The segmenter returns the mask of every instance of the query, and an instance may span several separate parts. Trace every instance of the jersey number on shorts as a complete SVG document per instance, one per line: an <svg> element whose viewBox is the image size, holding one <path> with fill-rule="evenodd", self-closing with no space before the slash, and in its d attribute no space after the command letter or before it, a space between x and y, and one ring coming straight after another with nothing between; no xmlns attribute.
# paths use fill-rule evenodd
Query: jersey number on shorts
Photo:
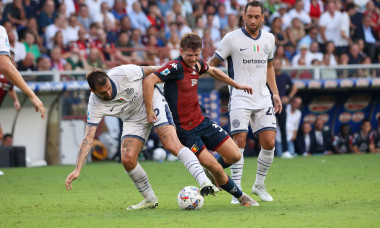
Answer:
<svg viewBox="0 0 380 228"><path fill-rule="evenodd" d="M267 113L266 111L266 115L274 115L274 108L273 107L269 107Z"/></svg>
<svg viewBox="0 0 380 228"><path fill-rule="evenodd" d="M219 128L219 132L223 132L223 129L219 126L217 124L213 123L212 126L216 127L214 128Z"/></svg>

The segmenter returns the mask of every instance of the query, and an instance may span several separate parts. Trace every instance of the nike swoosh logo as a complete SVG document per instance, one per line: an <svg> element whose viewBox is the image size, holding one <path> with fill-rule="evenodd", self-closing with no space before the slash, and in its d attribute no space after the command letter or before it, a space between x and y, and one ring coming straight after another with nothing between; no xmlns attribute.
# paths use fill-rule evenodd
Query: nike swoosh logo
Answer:
<svg viewBox="0 0 380 228"><path fill-rule="evenodd" d="M243 48L245 49L240 48L240 51L244 51L245 50L249 48Z"/></svg>
<svg viewBox="0 0 380 228"><path fill-rule="evenodd" d="M275 121L274 123L273 121L272 124L276 125Z"/></svg>

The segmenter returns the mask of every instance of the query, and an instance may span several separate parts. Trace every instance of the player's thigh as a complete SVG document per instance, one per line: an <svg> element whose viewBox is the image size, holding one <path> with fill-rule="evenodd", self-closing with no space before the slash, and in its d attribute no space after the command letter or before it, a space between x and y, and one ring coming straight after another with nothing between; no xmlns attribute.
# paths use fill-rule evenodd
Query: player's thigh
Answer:
<svg viewBox="0 0 380 228"><path fill-rule="evenodd" d="M227 177L222 167L213 155L205 148L200 154L199 153L198 159L202 166L206 167L213 175L216 179L218 183L224 183L227 181Z"/></svg>
<svg viewBox="0 0 380 228"><path fill-rule="evenodd" d="M260 137L261 133L267 131L268 131L273 132L269 134L270 136L274 131L274 137L277 130L277 123L276 118L274 114L273 107L268 107L270 108L266 108L259 110L255 110L252 116L251 121L251 126L253 134L257 137L258 136Z"/></svg>
<svg viewBox="0 0 380 228"><path fill-rule="evenodd" d="M250 122L251 118L252 110L246 109L232 109L234 110L230 110L229 114L230 118L230 129L231 135L234 135L238 133L247 133L248 131L248 126Z"/></svg>
<svg viewBox="0 0 380 228"><path fill-rule="evenodd" d="M229 138L222 143L216 150L224 159L226 163L231 164L235 163L240 160L241 156L240 150L239 149L235 142L229 137Z"/></svg>
<svg viewBox="0 0 380 228"><path fill-rule="evenodd" d="M156 128L160 141L164 147L165 148L171 153L176 156L177 156L179 151L184 147L179 140L177 136L176 130L174 126L169 124L165 124L167 125L162 125Z"/></svg>
<svg viewBox="0 0 380 228"><path fill-rule="evenodd" d="M174 123L172 115L168 105L165 98L160 90L156 87L154 88L153 105L153 109L156 115L157 119L153 123L156 128L163 125L173 125L174 127Z"/></svg>
<svg viewBox="0 0 380 228"><path fill-rule="evenodd" d="M201 136L196 130L198 129L194 129L190 131L183 130L179 129L181 130L177 130L177 134L180 141L185 147L188 147L197 157L202 151L202 150L206 148L205 144L201 138Z"/></svg>

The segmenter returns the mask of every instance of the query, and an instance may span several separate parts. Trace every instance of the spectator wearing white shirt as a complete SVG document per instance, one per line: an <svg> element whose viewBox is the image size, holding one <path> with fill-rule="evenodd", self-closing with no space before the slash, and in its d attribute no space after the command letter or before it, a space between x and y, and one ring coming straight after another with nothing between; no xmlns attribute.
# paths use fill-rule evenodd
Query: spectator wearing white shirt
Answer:
<svg viewBox="0 0 380 228"><path fill-rule="evenodd" d="M347 12L353 8L351 7L356 7L355 5L351 3L350 5L350 3L346 5L346 11L345 11L341 13L340 24L340 32L338 37L336 37L335 48L336 46L336 53L339 57L342 53L347 53L349 44L351 42L350 37L350 26L351 22L349 13Z"/></svg>
<svg viewBox="0 0 380 228"><path fill-rule="evenodd" d="M9 47L12 52L13 50L14 56L14 61L17 63L25 59L26 57L26 49L24 44L16 40L16 38L13 32L8 32L8 39L10 47Z"/></svg>
<svg viewBox="0 0 380 228"><path fill-rule="evenodd" d="M316 59L321 62L323 61L323 55L320 51L319 53L319 47L317 42L312 42L310 46L309 50L306 54L305 58L305 62L306 66L307 66L311 65L312 61L312 60Z"/></svg>
<svg viewBox="0 0 380 228"><path fill-rule="evenodd" d="M146 33L146 29L151 26L151 24L144 12L142 11L140 2L137 1L133 3L132 7L132 11L130 11L128 15L131 21L131 24L134 29L140 29L144 34Z"/></svg>
<svg viewBox="0 0 380 228"><path fill-rule="evenodd" d="M291 99L290 104L286 106L286 129L288 145L288 152L280 153L283 151L280 151L281 147L280 145L281 141L281 134L280 130L276 135L276 143L279 144L276 148L276 153L277 156L281 156L285 158L290 158L296 156L295 147L294 143L296 139L298 132L299 126L301 119L302 114L300 110L298 109L300 108L302 103L302 99L300 97L296 96Z"/></svg>
<svg viewBox="0 0 380 228"><path fill-rule="evenodd" d="M325 49L325 45L327 41L333 41L336 46L336 38L340 36L341 26L341 14L340 12L336 10L336 4L334 1L330 1L327 5L327 11L322 14L319 20L320 32L318 36L318 42L320 46L320 49L323 53Z"/></svg>
<svg viewBox="0 0 380 228"><path fill-rule="evenodd" d="M278 11L274 12L269 19L269 23L271 24L275 18L279 17L281 20L281 26L283 30L284 30L291 25L291 19L288 13L287 14L288 6L288 5L284 3L282 3L279 8Z"/></svg>
<svg viewBox="0 0 380 228"><path fill-rule="evenodd" d="M297 0L295 4L295 7L288 12L288 14L290 18L291 22L294 18L298 18L304 25L306 29L310 28L311 24L311 19L309 15L304 9L304 4L302 0Z"/></svg>
<svg viewBox="0 0 380 228"><path fill-rule="evenodd" d="M78 40L78 32L80 28L78 20L76 15L74 14L73 14L69 17L68 22L68 24L64 30L64 34L66 34L67 42L69 43L74 41L74 42Z"/></svg>
<svg viewBox="0 0 380 228"><path fill-rule="evenodd" d="M98 17L94 18L94 22L99 23L101 26L104 22L105 18L106 18L113 23L115 23L115 17L110 11L110 10L109 6L107 2L102 2L100 6L100 13L96 16Z"/></svg>
<svg viewBox="0 0 380 228"><path fill-rule="evenodd" d="M85 3L87 5L89 12L90 17L94 22L98 17L100 14L101 16L101 5L102 1L100 0L86 0Z"/></svg>
<svg viewBox="0 0 380 228"><path fill-rule="evenodd" d="M54 24L52 24L46 27L45 34L45 39L47 48L50 50L52 49L54 45L53 43L53 39L56 33L59 31L63 32L65 25L65 20L66 16L62 14L58 14L55 18L54 20ZM66 36L64 33L63 40L63 42L66 46L67 42Z"/></svg>

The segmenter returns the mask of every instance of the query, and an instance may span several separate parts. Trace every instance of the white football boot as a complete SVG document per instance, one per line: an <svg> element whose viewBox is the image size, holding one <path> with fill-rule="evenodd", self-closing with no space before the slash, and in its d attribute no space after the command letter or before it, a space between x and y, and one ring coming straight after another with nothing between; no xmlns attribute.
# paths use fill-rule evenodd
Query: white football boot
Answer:
<svg viewBox="0 0 380 228"><path fill-rule="evenodd" d="M259 206L259 204L249 196L247 194L243 193L238 199L239 203L243 206Z"/></svg>
<svg viewBox="0 0 380 228"><path fill-rule="evenodd" d="M265 185L254 185L252 188L252 193L258 196L259 196L262 201L273 201L273 199L267 192L265 188Z"/></svg>
<svg viewBox="0 0 380 228"><path fill-rule="evenodd" d="M218 192L220 192L219 188L214 185L213 184L204 182L201 187L200 190L200 192L202 196L213 195L215 196Z"/></svg>
<svg viewBox="0 0 380 228"><path fill-rule="evenodd" d="M158 200L156 199L150 200L144 199L143 201L135 205L130 206L126 209L129 210L134 210L149 209L153 209L157 207L158 207Z"/></svg>

